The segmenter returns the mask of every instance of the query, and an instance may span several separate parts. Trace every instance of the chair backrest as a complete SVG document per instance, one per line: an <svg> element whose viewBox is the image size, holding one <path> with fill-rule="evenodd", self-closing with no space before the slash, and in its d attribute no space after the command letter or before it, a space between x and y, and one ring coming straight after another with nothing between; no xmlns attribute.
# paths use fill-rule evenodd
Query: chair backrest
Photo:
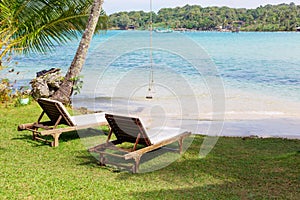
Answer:
<svg viewBox="0 0 300 200"><path fill-rule="evenodd" d="M148 137L145 129L140 119L135 117L117 115L109 114L105 114L105 117L109 124L113 133L114 133L119 141L126 142L130 142L135 143L137 139L138 135L140 135L140 140L139 138L138 144L141 144L149 146L151 143Z"/></svg>
<svg viewBox="0 0 300 200"><path fill-rule="evenodd" d="M62 119L61 119L59 124L64 124L70 126L75 126L75 122L74 124L73 122L70 115L63 104L62 103L58 101L45 98L41 98L37 100L40 106L49 118L53 124L55 124L61 115L62 117Z"/></svg>

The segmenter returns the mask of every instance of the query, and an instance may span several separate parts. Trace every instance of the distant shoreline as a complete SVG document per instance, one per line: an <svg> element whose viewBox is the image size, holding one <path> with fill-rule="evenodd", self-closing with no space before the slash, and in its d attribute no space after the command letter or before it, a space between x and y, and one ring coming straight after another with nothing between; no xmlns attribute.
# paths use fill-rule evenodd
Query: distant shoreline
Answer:
<svg viewBox="0 0 300 200"><path fill-rule="evenodd" d="M203 30L187 29L183 30L185 31L174 29L172 30L175 32L212 32L229 33L237 33L235 32L229 31L225 31L209 30ZM250 32L263 33L277 33L275 32L282 33L292 33L297 32L295 33L300 33L300 31L251 31L241 30L238 32L248 32L252 33ZM150 31L146 29L133 29L135 30L129 29L121 29L115 28L111 28L106 31Z"/></svg>
<svg viewBox="0 0 300 200"><path fill-rule="evenodd" d="M117 27L121 29L147 29L150 25L150 19L152 19L151 23L153 27L169 28L174 29L181 28L188 29L203 30L207 31L212 30L245 31L271 31L269 32L278 31L300 31L299 18L300 6L292 2L289 4L284 3L276 5L265 5L254 9L221 7L214 6L210 7L202 7L199 5L186 5L182 7L170 8L161 8L157 13L153 12L152 13L143 11L127 11L114 13L109 15L109 22L111 27Z"/></svg>

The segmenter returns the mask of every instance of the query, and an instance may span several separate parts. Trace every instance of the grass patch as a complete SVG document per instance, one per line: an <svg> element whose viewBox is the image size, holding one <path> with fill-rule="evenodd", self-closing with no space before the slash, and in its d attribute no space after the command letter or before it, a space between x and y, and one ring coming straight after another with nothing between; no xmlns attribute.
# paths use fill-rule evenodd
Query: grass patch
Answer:
<svg viewBox="0 0 300 200"><path fill-rule="evenodd" d="M300 193L300 140L274 139L262 139L220 138L216 146L206 158L200 159L198 155L203 140L202 136L196 136L192 144L182 157L170 165L157 171L141 174L133 174L122 171L116 173L112 167L99 167L95 158L88 153L78 136L73 133L66 133L61 135L60 146L56 148L52 148L40 142L31 140L31 134L27 132L18 132L17 127L20 123L35 122L41 111L36 102L26 106L1 108L0 117L0 178L0 199L299 199Z"/></svg>

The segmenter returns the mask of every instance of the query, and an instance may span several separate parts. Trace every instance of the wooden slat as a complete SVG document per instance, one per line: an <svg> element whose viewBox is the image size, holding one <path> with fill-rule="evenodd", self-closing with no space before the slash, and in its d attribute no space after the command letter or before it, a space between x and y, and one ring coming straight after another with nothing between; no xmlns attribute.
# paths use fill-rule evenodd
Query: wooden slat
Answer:
<svg viewBox="0 0 300 200"><path fill-rule="evenodd" d="M116 157L125 159L124 158L124 155L121 155L107 152L103 151L99 151L98 153L105 155Z"/></svg>
<svg viewBox="0 0 300 200"><path fill-rule="evenodd" d="M60 128L48 130L44 130L39 132L40 134L44 136L47 135L52 135L58 133L68 132L76 130L76 127L66 127L64 128Z"/></svg>
<svg viewBox="0 0 300 200"><path fill-rule="evenodd" d="M28 123L26 124L20 124L18 127L18 131L24 131L22 130L32 129L34 125L34 123Z"/></svg>
<svg viewBox="0 0 300 200"><path fill-rule="evenodd" d="M72 126L74 125L72 121L65 112L65 110L67 109L60 107L64 105L62 105L51 100L51 102L49 99L49 101L45 99L39 99L38 102L39 104L52 122L55 123L56 123L59 117L60 116L64 117L63 118L60 123L61 124L70 125L68 126Z"/></svg>
<svg viewBox="0 0 300 200"><path fill-rule="evenodd" d="M139 134L141 135L140 137L139 144L147 145L151 145L149 138L147 137L146 132L141 123L139 119L139 118L130 117L107 114L105 116L111 128L118 139L122 141L127 142L135 143L136 139Z"/></svg>
<svg viewBox="0 0 300 200"><path fill-rule="evenodd" d="M58 132L68 132L78 130L90 128L95 127L99 127L107 124L104 122L102 123L97 123L91 124L80 126L75 126L60 128L50 130L46 130L40 131L41 135L51 135Z"/></svg>
<svg viewBox="0 0 300 200"><path fill-rule="evenodd" d="M132 166L130 166L123 164L113 162L106 159L104 163L101 164L107 164L120 167L120 168L124 168L128 170L132 170Z"/></svg>
<svg viewBox="0 0 300 200"><path fill-rule="evenodd" d="M90 152L95 152L97 153L103 151L103 149L108 149L106 148L113 150L117 150L121 149L115 146L117 144L121 144L117 141L119 140L115 140L110 142L109 142L98 145L93 147L88 150Z"/></svg>
<svg viewBox="0 0 300 200"><path fill-rule="evenodd" d="M191 132L186 132L180 135L169 139L153 145L143 148L133 152L131 152L125 155L125 160L132 159L139 157L148 152L153 151L153 150L169 144L170 144L179 140L187 137L191 135Z"/></svg>
<svg viewBox="0 0 300 200"><path fill-rule="evenodd" d="M52 130L52 128L46 125L42 124L34 124L34 126L32 127L37 128L41 128L47 130Z"/></svg>

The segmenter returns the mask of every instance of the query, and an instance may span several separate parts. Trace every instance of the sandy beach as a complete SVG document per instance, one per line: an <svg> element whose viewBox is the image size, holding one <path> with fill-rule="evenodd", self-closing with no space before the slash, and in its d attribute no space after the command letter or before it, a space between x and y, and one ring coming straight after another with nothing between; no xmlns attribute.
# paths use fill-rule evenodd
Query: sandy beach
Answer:
<svg viewBox="0 0 300 200"><path fill-rule="evenodd" d="M165 97L155 97L151 100L147 100L143 97L101 98L90 99L77 97L72 100L75 107L86 107L91 110L128 115L132 115L141 117L148 127L163 126L181 127L182 128L194 132L192 133L213 136L264 137L275 137L295 139L300 139L300 134L299 130L300 124L300 103L293 101L288 101L265 95L250 93L234 90L227 90L224 102L213 102L209 94L204 94L196 96Z"/></svg>

